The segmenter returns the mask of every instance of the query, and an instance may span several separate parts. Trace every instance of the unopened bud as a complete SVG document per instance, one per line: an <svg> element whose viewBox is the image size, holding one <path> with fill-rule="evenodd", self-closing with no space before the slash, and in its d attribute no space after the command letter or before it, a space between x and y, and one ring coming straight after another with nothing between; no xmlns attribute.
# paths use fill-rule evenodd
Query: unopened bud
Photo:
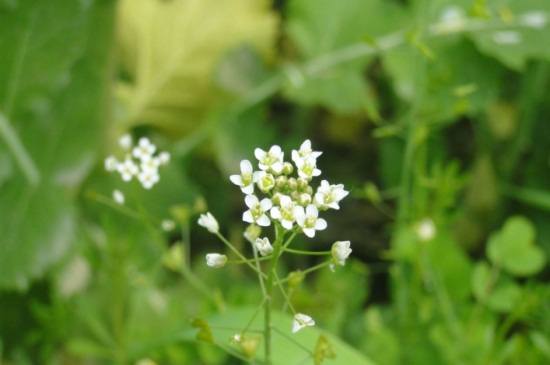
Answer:
<svg viewBox="0 0 550 365"><path fill-rule="evenodd" d="M282 172L284 175L288 175L292 174L293 170L294 169L292 164L289 162L284 162L283 165Z"/></svg>
<svg viewBox="0 0 550 365"><path fill-rule="evenodd" d="M300 178L297 179L297 182L298 188L301 192L302 191L308 187L308 181L305 179L300 177Z"/></svg>
<svg viewBox="0 0 550 365"><path fill-rule="evenodd" d="M297 190L298 186L297 180L294 178L289 178L288 181L287 185L290 190L295 191Z"/></svg>
<svg viewBox="0 0 550 365"><path fill-rule="evenodd" d="M303 194L300 194L298 200L298 204L305 207L309 205L309 203L310 205L312 200L311 195L305 193L301 193Z"/></svg>

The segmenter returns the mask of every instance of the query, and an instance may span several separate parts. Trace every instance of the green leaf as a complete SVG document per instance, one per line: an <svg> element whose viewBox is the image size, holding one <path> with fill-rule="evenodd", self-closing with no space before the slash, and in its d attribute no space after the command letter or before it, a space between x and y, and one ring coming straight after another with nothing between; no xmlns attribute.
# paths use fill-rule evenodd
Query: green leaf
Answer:
<svg viewBox="0 0 550 365"><path fill-rule="evenodd" d="M273 365L287 365L300 364L312 357L303 349L305 348L312 352L315 350L321 336L330 344L335 355L335 361L339 364L350 364L375 365L372 361L337 337L317 327L308 327L295 334L291 334L292 322L292 316L275 311L272 315L272 321L277 330L273 332ZM239 333L255 314L258 308L232 308L222 315L216 315L210 318L209 322L212 326L212 331L217 343L229 344L228 337L235 333ZM251 325L250 331L263 331L263 316L258 316ZM259 348L256 360L263 360L263 344ZM213 330L217 327L225 330ZM287 335L278 334L278 330Z"/></svg>
<svg viewBox="0 0 550 365"><path fill-rule="evenodd" d="M532 223L525 218L518 216L514 216L507 220L502 230L492 235L489 240L487 247L487 255L493 264L501 267L506 271L515 276L527 276L535 274L543 268L546 260L544 253L539 247L535 246L535 229Z"/></svg>
<svg viewBox="0 0 550 365"><path fill-rule="evenodd" d="M550 60L550 47L541 47L550 37L550 24L549 20L550 8L550 2L537 0L508 1L494 0L489 2L489 7L493 9L493 14L499 14L506 20L504 25L501 29L471 32L470 36L474 41L479 49L486 54L494 57L508 67L518 71L524 70L527 60L536 58Z"/></svg>
<svg viewBox="0 0 550 365"><path fill-rule="evenodd" d="M147 124L160 128L172 135L186 135L207 117L209 111L231 100L226 93L218 87L215 77L219 65L226 53L246 44L265 59L271 55L275 40L277 17L270 9L271 5L268 0L230 0L226 1L208 0L200 1L184 0L162 1L136 0L126 0L119 3L120 46L122 61L131 82L122 86L128 108L124 127ZM232 85L237 90L241 90L249 85Z"/></svg>
<svg viewBox="0 0 550 365"><path fill-rule="evenodd" d="M367 100L368 90L365 78L363 74L366 67L374 58L370 57L359 57L332 65L330 60L341 56L340 52L348 46L365 44L365 37L373 37L388 33L399 25L403 16L401 8L390 2L375 0L346 0L337 2L330 0L304 0L290 2L288 9L287 30L306 65L303 70L292 66L286 70L290 82L286 91L288 97L307 105L319 104L339 113L350 113L362 110Z"/></svg>
<svg viewBox="0 0 550 365"><path fill-rule="evenodd" d="M28 161L38 169L41 176L40 185L34 180L31 188L20 176L21 169L13 168L9 174L4 173L0 194L1 210L10 213L0 220L0 266L2 270L0 287L25 289L30 281L43 275L48 268L64 256L73 237L76 211L71 201L71 196L92 167L101 137L102 122L108 79L105 74L110 58L115 3L108 1L86 4L69 0L55 0L47 5L39 1L15 2L11 5L0 4L0 47L14 52L0 52L0 60L4 66L0 70L0 112L4 113L10 128L16 132L18 148L10 148L10 158L22 167L21 161ZM3 139L10 138L3 130ZM6 156L2 148L1 155Z"/></svg>

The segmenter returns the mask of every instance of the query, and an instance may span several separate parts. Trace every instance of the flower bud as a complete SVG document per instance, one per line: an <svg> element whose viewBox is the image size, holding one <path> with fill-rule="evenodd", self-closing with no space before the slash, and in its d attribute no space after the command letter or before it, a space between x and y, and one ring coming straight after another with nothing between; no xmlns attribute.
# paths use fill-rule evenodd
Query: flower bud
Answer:
<svg viewBox="0 0 550 365"><path fill-rule="evenodd" d="M296 191L298 187L297 180L294 178L289 178L288 181L287 185L290 190L292 191Z"/></svg>
<svg viewBox="0 0 550 365"><path fill-rule="evenodd" d="M299 313L294 316L292 331L292 333L295 333L301 329L307 326L314 326L315 324L314 320L311 317L304 314Z"/></svg>
<svg viewBox="0 0 550 365"><path fill-rule="evenodd" d="M307 205L311 204L312 199L310 194L303 193L299 195L298 200L298 204L304 207L309 206Z"/></svg>
<svg viewBox="0 0 550 365"><path fill-rule="evenodd" d="M345 261L348 257L352 251L350 248L350 241L338 241L333 244L333 245L331 250L334 261L340 265L343 266L345 265Z"/></svg>
<svg viewBox="0 0 550 365"><path fill-rule="evenodd" d="M308 181L305 179L301 177L297 179L297 182L298 188L301 192L302 191L308 187Z"/></svg>
<svg viewBox="0 0 550 365"><path fill-rule="evenodd" d="M263 171L258 175L258 179L257 184L259 188L263 193L267 193L268 191L272 190L275 185L275 179L272 174L267 173Z"/></svg>
<svg viewBox="0 0 550 365"><path fill-rule="evenodd" d="M293 165L289 162L284 162L283 165L282 172L284 175L288 175L292 174L293 170Z"/></svg>
<svg viewBox="0 0 550 365"><path fill-rule="evenodd" d="M206 261L208 266L216 268L221 268L226 265L227 259L226 255L215 253L210 253L206 255Z"/></svg>
<svg viewBox="0 0 550 365"><path fill-rule="evenodd" d="M207 214L201 214L199 220L198 219L198 224L206 228L209 232L214 233L218 233L219 229L219 226L217 221L210 212L205 213Z"/></svg>
<svg viewBox="0 0 550 365"><path fill-rule="evenodd" d="M268 238L257 238L254 244L261 256L266 256L272 253L273 252L273 248L271 244L270 243Z"/></svg>
<svg viewBox="0 0 550 365"><path fill-rule="evenodd" d="M288 180L286 176L278 176L275 180L275 185L278 189L282 189L286 187Z"/></svg>
<svg viewBox="0 0 550 365"><path fill-rule="evenodd" d="M260 236L262 230L261 227L255 224L250 224L246 229L243 235L251 244L254 244L255 240Z"/></svg>

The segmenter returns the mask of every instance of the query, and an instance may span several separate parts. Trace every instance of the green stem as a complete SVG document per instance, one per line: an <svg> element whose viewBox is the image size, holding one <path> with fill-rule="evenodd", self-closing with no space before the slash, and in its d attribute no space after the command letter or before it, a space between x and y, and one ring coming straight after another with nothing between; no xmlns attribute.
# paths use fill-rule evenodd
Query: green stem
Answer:
<svg viewBox="0 0 550 365"><path fill-rule="evenodd" d="M244 263L251 268L254 272L263 277L267 276L262 272L255 266L254 266L251 261L253 260L248 259L237 249L222 235L218 232L216 232L216 234L221 241L242 260L243 264Z"/></svg>
<svg viewBox="0 0 550 365"><path fill-rule="evenodd" d="M314 256L315 255L322 256L327 255L331 255L331 251L325 251L319 252L313 251L295 250L297 249L284 248L283 251L285 252L303 255L310 255Z"/></svg>
<svg viewBox="0 0 550 365"><path fill-rule="evenodd" d="M275 224L275 232L276 238L273 245L274 251L272 254L265 288L266 292L266 304L264 307L264 337L265 359L265 365L271 365L272 361L271 357L272 353L272 338L271 334L272 329L271 312L273 304L273 299L272 297L277 265L280 256L281 256L283 247L282 242L285 232L284 228L277 224Z"/></svg>
<svg viewBox="0 0 550 365"><path fill-rule="evenodd" d="M39 171L34 163L32 159L4 114L0 113L0 137L4 142L13 157L30 185L37 186L40 182L41 177Z"/></svg>

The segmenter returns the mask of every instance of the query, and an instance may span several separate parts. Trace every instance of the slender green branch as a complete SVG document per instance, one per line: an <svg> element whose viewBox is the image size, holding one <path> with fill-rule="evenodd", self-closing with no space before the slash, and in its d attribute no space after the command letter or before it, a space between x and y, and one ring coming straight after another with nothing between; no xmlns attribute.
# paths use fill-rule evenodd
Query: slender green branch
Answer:
<svg viewBox="0 0 550 365"><path fill-rule="evenodd" d="M283 251L285 252L297 254L302 255L308 255L313 256L317 255L320 256L331 255L331 251L309 251L292 249L288 248L284 248Z"/></svg>
<svg viewBox="0 0 550 365"><path fill-rule="evenodd" d="M136 211L131 209L124 205L116 203L111 199L100 194L94 191L86 191L85 196L91 200L92 200L105 205L121 213L126 216L135 220L140 221L142 216Z"/></svg>
<svg viewBox="0 0 550 365"><path fill-rule="evenodd" d="M4 114L0 113L0 137L4 142L29 184L36 187L40 182L41 178L40 173L30 155L24 146Z"/></svg>
<svg viewBox="0 0 550 365"><path fill-rule="evenodd" d="M279 278L278 274L276 273L275 272L275 277L277 286L279 287L280 291L283 296L285 300L285 308L287 304L288 305L293 313L294 314L296 314L296 311L292 304L288 295L286 291L282 285L282 281Z"/></svg>
<svg viewBox="0 0 550 365"><path fill-rule="evenodd" d="M248 266L255 272L259 275L263 276L265 279L266 275L262 272L257 268L257 267L252 264L251 260L247 259L244 255L229 242L221 233L217 232L216 234L221 241L233 252Z"/></svg>

